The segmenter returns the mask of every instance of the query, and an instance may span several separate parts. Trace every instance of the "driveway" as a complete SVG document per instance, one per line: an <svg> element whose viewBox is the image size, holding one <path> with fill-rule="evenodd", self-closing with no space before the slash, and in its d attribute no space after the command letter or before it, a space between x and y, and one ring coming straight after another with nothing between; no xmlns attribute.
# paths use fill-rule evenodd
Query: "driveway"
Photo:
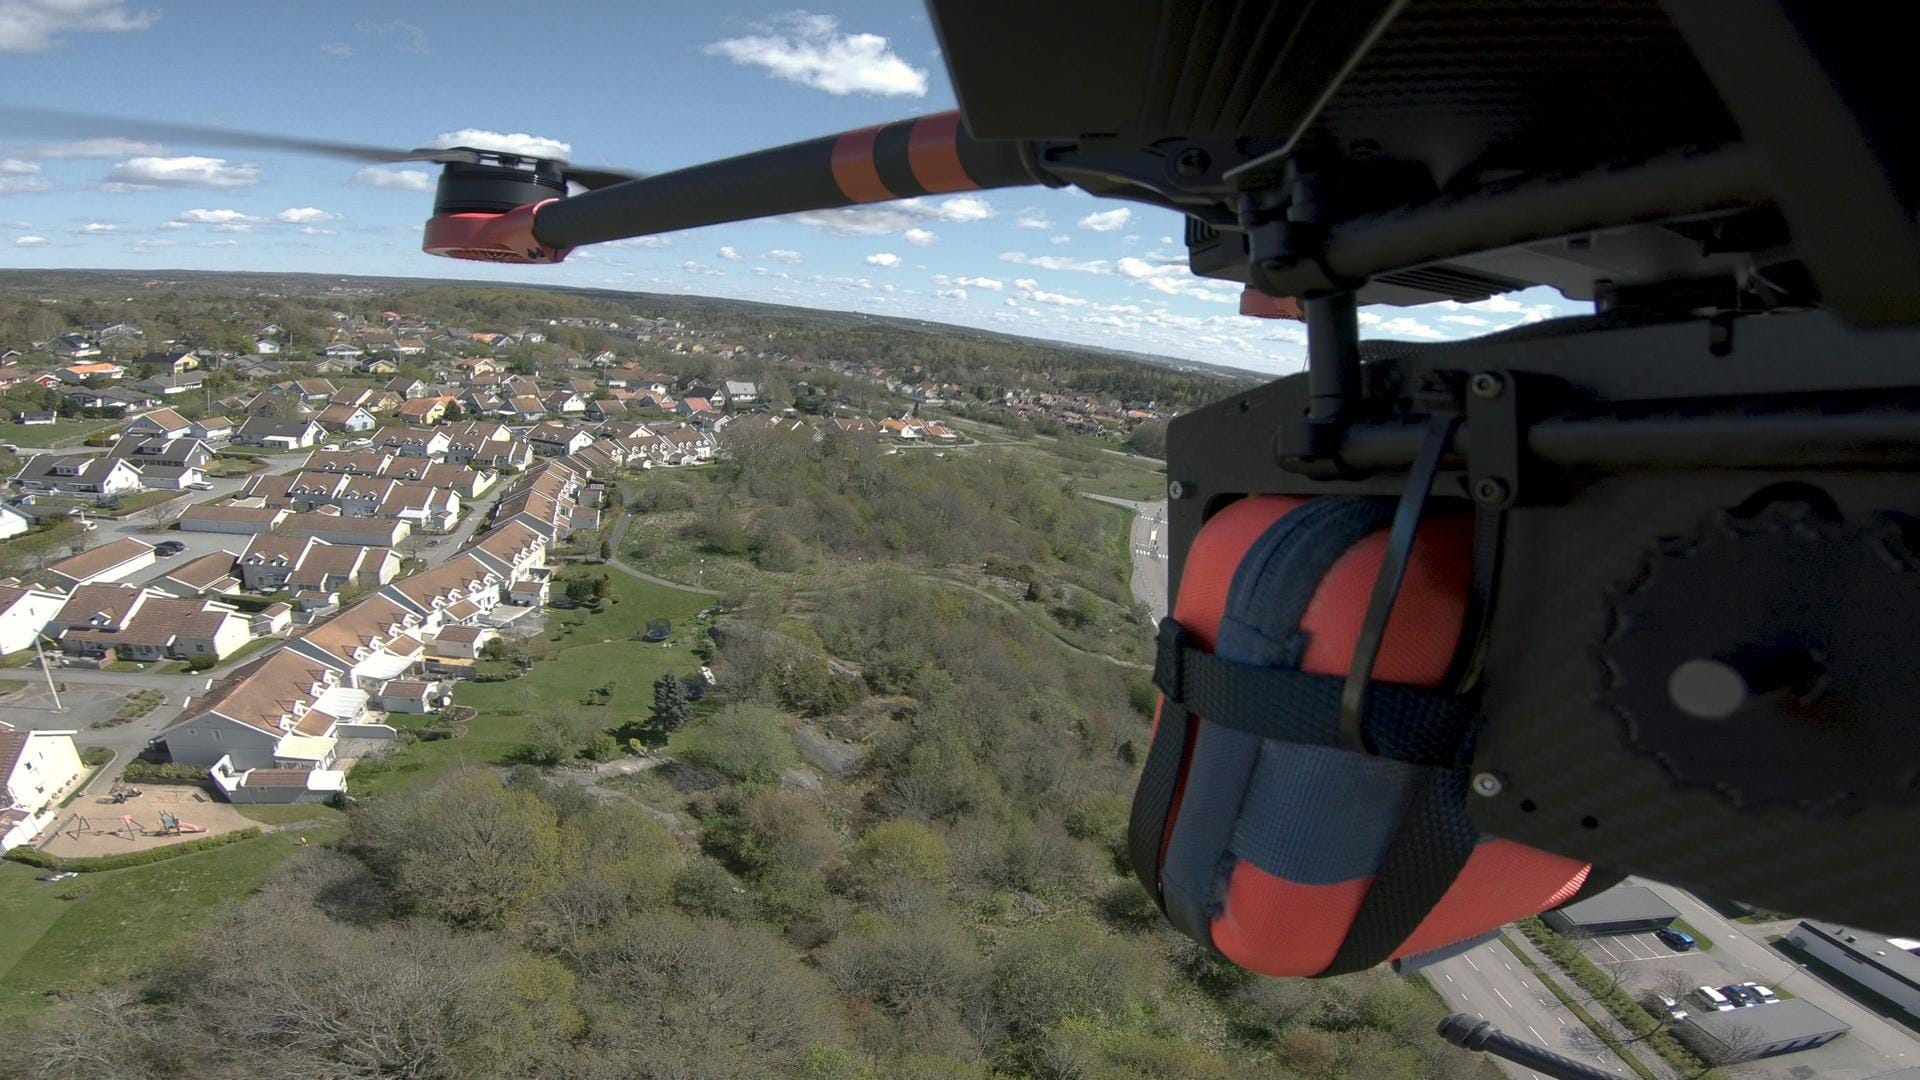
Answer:
<svg viewBox="0 0 1920 1080"><path fill-rule="evenodd" d="M86 672L84 681L56 668L55 679L62 708L57 712L43 676L37 670L25 669L18 673L29 680L22 689L0 699L0 719L24 730L76 730L75 742L80 748L103 747L113 752L115 757L93 780L86 791L106 791L118 777L126 764L143 751L148 742L181 717L189 691L197 695L208 681L205 676L147 676L130 673ZM143 688L143 682L168 681L158 687L166 696L146 717L116 726L95 728L91 725L113 716L134 689ZM118 675L126 680L99 681Z"/></svg>

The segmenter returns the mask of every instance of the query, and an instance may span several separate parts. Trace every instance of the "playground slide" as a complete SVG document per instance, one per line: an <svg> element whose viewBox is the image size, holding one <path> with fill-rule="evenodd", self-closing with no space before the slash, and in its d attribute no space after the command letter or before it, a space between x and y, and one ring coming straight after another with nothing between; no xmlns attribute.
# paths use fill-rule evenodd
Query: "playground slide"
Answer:
<svg viewBox="0 0 1920 1080"><path fill-rule="evenodd" d="M208 831L207 827L182 821L178 823L176 827L178 832L183 833L204 833Z"/></svg>

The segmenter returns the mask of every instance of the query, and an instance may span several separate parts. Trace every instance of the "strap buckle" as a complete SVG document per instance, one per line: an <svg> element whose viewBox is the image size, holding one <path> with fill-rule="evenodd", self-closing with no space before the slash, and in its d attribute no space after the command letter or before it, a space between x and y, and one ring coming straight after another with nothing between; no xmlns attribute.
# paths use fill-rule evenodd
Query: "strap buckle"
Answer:
<svg viewBox="0 0 1920 1080"><path fill-rule="evenodd" d="M1157 626L1157 648L1152 681L1170 703L1185 704L1185 658L1190 647L1189 635L1183 626L1171 617L1164 617Z"/></svg>

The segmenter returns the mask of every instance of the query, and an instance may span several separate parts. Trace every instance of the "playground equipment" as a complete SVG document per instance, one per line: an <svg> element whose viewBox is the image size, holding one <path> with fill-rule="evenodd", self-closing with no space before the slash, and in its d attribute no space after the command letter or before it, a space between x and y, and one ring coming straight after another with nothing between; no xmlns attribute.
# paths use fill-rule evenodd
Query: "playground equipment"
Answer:
<svg viewBox="0 0 1920 1080"><path fill-rule="evenodd" d="M143 790L116 781L110 790L109 796L111 801L116 804L120 804L143 795Z"/></svg>
<svg viewBox="0 0 1920 1080"><path fill-rule="evenodd" d="M144 835L144 831L130 815L120 815L121 829L112 831L111 835L120 835L124 829L125 838L131 841Z"/></svg>
<svg viewBox="0 0 1920 1080"><path fill-rule="evenodd" d="M174 813L161 809L159 835L176 835L198 833L204 833L208 831L206 827L182 821Z"/></svg>

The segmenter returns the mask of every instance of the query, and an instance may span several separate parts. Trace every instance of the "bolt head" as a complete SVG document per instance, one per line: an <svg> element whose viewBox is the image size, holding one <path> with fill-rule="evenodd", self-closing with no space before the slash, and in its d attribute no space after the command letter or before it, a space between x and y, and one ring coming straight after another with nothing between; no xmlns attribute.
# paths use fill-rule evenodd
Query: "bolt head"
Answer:
<svg viewBox="0 0 1920 1080"><path fill-rule="evenodd" d="M1182 177L1191 178L1203 175L1211 165L1210 156L1203 150L1196 147L1189 147L1177 155L1174 164L1176 173Z"/></svg>
<svg viewBox="0 0 1920 1080"><path fill-rule="evenodd" d="M1482 372L1473 375L1469 382L1470 391L1477 397L1484 399L1495 399L1503 393L1505 386L1504 379L1496 373Z"/></svg>
<svg viewBox="0 0 1920 1080"><path fill-rule="evenodd" d="M1484 797L1493 797L1499 795L1504 789L1504 782L1500 776L1491 772L1482 772L1475 775L1471 780L1471 787L1475 794Z"/></svg>
<svg viewBox="0 0 1920 1080"><path fill-rule="evenodd" d="M1185 498L1192 494L1193 490L1192 485L1179 480L1169 482L1168 489L1169 497L1176 500Z"/></svg>
<svg viewBox="0 0 1920 1080"><path fill-rule="evenodd" d="M1504 504L1509 499L1510 489L1504 481L1496 477L1485 477L1474 484L1472 494L1476 502L1489 506L1496 506Z"/></svg>

